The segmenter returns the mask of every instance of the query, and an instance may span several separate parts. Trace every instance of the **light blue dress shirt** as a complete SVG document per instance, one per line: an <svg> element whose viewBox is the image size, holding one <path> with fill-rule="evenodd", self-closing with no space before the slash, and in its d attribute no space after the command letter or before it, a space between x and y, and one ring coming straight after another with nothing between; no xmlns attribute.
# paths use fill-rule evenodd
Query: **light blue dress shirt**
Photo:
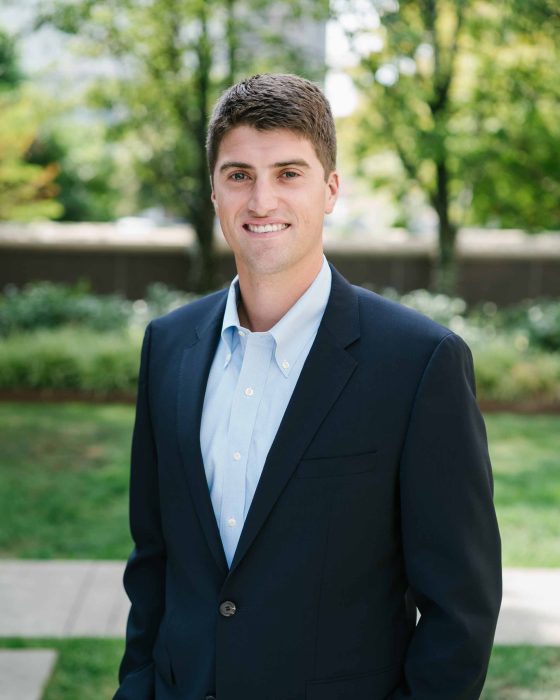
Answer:
<svg viewBox="0 0 560 700"><path fill-rule="evenodd" d="M201 449L211 500L227 560L230 565L267 456L317 332L329 298L332 274L324 255L322 268L312 284L276 325L267 332L252 332L240 325L237 309L239 294L238 276L230 284L220 339L209 374L203 407L200 436Z"/></svg>

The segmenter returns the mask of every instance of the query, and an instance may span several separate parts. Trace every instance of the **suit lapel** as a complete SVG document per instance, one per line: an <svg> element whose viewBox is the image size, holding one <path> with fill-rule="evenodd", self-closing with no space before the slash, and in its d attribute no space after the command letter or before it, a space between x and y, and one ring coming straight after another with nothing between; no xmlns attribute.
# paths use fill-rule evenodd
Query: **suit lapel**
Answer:
<svg viewBox="0 0 560 700"><path fill-rule="evenodd" d="M225 574L228 568L210 497L200 444L200 431L202 411L207 381L214 355L219 341L221 326L227 294L227 289L223 296L219 296L215 306L208 314L208 320L196 328L196 332L183 352L179 377L177 415L178 423L177 427L180 447L192 500L209 547L220 570Z"/></svg>
<svg viewBox="0 0 560 700"><path fill-rule="evenodd" d="M356 366L356 361L345 348L359 337L358 299L350 284L332 267L332 284L330 297L318 331L266 460L253 500L250 507L230 569L230 573L237 567L254 540L312 438L326 415L348 381Z"/></svg>

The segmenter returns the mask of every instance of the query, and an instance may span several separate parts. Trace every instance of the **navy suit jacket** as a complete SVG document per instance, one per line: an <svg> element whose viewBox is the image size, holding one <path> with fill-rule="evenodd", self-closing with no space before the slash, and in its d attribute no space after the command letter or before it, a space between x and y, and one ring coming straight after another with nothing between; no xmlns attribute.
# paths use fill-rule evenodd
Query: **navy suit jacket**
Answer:
<svg viewBox="0 0 560 700"><path fill-rule="evenodd" d="M134 549L125 571L125 587L132 603L116 700L334 700L469 700L479 698L486 672L501 598L500 542L492 499L492 478L484 424L477 406L471 354L461 338L420 314L349 283L333 268L332 290L321 325L269 453L229 571L208 491L199 440L202 406L208 374L220 334L227 289L205 297L152 322L146 331L142 352L132 456L130 512Z"/></svg>

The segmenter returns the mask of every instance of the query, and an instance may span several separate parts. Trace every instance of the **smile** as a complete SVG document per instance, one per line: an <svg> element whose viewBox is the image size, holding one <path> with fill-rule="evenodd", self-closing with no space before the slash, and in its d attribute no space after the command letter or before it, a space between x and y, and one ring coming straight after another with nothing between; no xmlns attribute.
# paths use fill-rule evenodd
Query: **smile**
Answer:
<svg viewBox="0 0 560 700"><path fill-rule="evenodd" d="M281 224L273 224L259 225L245 224L244 227L247 230L253 233L263 233L276 232L281 231L289 227L290 224L285 223Z"/></svg>

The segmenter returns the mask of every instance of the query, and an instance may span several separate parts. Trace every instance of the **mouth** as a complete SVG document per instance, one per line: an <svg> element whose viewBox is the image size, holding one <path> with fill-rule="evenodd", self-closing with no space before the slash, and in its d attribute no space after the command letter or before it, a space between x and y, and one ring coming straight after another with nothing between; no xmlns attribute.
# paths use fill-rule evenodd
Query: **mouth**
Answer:
<svg viewBox="0 0 560 700"><path fill-rule="evenodd" d="M283 223L276 223L272 224L263 224L259 225L251 224L244 224L243 228L247 231L254 234L259 234L276 233L284 230L288 228L291 224Z"/></svg>

